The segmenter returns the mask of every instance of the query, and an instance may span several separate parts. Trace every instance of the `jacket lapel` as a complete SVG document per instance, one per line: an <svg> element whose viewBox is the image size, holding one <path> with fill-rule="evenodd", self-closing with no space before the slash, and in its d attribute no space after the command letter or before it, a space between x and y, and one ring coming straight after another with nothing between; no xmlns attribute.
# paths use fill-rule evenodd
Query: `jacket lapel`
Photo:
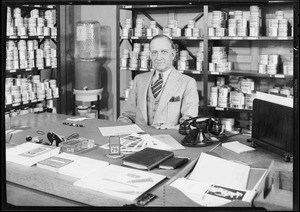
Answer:
<svg viewBox="0 0 300 212"><path fill-rule="evenodd" d="M139 81L141 82L141 85L139 87L141 88L141 92L137 92L139 93L138 99L143 101L140 101L140 106L141 112L143 115L144 120L145 118L146 123L148 122L147 115L147 94L150 83L154 72L150 72L150 73L143 74L143 80Z"/></svg>
<svg viewBox="0 0 300 212"><path fill-rule="evenodd" d="M163 110L167 105L171 97L176 93L178 85L180 79L180 75L176 69L174 68L173 68L170 74L165 86L161 95L160 99L155 116L153 122L154 124L156 121L156 120Z"/></svg>

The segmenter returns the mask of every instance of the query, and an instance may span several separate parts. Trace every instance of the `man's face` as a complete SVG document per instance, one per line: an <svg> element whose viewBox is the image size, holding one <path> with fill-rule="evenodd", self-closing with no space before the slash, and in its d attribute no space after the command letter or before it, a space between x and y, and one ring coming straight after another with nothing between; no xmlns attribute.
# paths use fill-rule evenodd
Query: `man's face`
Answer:
<svg viewBox="0 0 300 212"><path fill-rule="evenodd" d="M167 38L158 38L154 40L153 40L150 45L150 52L151 50L150 57L151 59L155 69L158 71L163 72L171 68L172 66L173 60L175 56L175 52L172 48L170 43Z"/></svg>

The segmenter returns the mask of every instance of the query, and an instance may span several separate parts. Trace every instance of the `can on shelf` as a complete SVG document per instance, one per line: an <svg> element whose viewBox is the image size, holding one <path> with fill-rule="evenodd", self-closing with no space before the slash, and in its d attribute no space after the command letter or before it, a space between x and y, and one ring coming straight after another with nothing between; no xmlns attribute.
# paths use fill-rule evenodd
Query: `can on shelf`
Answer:
<svg viewBox="0 0 300 212"><path fill-rule="evenodd" d="M245 96L245 109L248 109L252 110L253 108L253 101L256 97L257 96L255 92L252 91L251 93L247 93Z"/></svg>
<svg viewBox="0 0 300 212"><path fill-rule="evenodd" d="M239 109L243 109L244 107L245 102L244 95L241 91L231 91L230 94L230 107Z"/></svg>

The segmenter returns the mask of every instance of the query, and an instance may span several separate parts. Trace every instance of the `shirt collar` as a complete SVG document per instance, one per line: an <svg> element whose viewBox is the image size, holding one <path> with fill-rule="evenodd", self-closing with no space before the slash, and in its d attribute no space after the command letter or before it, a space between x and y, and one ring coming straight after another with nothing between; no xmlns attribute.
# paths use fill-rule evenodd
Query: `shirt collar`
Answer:
<svg viewBox="0 0 300 212"><path fill-rule="evenodd" d="M168 77L172 69L172 66L170 69L164 72L162 72L163 81L165 81ZM157 70L155 74L157 79L159 78L159 73L162 73L158 71Z"/></svg>

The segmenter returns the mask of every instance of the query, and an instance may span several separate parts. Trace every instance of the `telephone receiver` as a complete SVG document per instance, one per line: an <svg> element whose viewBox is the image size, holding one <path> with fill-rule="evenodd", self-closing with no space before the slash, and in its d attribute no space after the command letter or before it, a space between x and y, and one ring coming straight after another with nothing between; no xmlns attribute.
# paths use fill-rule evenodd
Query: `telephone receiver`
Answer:
<svg viewBox="0 0 300 212"><path fill-rule="evenodd" d="M217 136L224 132L224 128L222 125L220 120L216 118L210 117L201 116L197 116L186 120L179 125L179 133L183 135L186 135L184 139L181 142L183 146L198 147L207 146L211 144L212 144L212 142L205 134L205 133L209 133L214 135Z"/></svg>

